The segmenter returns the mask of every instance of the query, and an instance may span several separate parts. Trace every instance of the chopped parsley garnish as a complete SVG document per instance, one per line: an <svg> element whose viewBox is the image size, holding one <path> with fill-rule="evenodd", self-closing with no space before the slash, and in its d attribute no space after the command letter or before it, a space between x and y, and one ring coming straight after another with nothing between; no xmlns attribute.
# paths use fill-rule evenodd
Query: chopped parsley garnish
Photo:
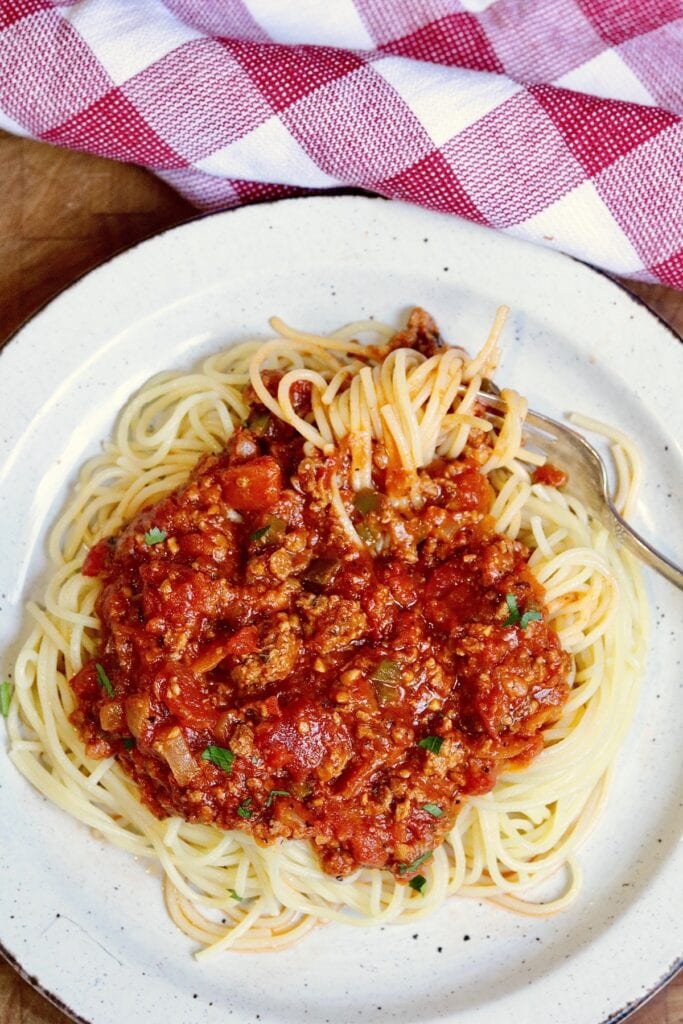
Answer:
<svg viewBox="0 0 683 1024"><path fill-rule="evenodd" d="M423 864L427 860L432 857L434 851L428 851L417 857L414 861L407 865L403 865L399 867L399 874L403 875L411 873Z"/></svg>
<svg viewBox="0 0 683 1024"><path fill-rule="evenodd" d="M250 807L251 803L251 798L247 798L238 806L237 810L237 814L240 818L245 819L249 819L253 816L253 812Z"/></svg>
<svg viewBox="0 0 683 1024"><path fill-rule="evenodd" d="M144 534L144 540L146 545L151 546L161 543L167 538L167 531L155 527L153 527Z"/></svg>
<svg viewBox="0 0 683 1024"><path fill-rule="evenodd" d="M96 668L98 683L102 689L106 692L109 697L114 697L114 688L104 668L100 663L96 663Z"/></svg>
<svg viewBox="0 0 683 1024"><path fill-rule="evenodd" d="M420 894L424 896L424 891L427 883L427 879L423 875L418 875L411 879L409 883L410 888L414 890Z"/></svg>
<svg viewBox="0 0 683 1024"><path fill-rule="evenodd" d="M214 745L209 745L203 752L201 756L202 760L210 762L227 773L231 772L234 760L236 755L229 749Z"/></svg>
<svg viewBox="0 0 683 1024"><path fill-rule="evenodd" d="M444 739L441 737L430 735L419 741L418 746L430 752L439 755Z"/></svg>
<svg viewBox="0 0 683 1024"><path fill-rule="evenodd" d="M230 888L229 887L228 892L231 898L237 901L241 901L242 897L239 896L234 888Z"/></svg>
<svg viewBox="0 0 683 1024"><path fill-rule="evenodd" d="M437 805L433 803L427 803L423 805L423 810L431 815L436 818L440 818L444 813L442 809Z"/></svg>
<svg viewBox="0 0 683 1024"><path fill-rule="evenodd" d="M504 596L510 613L503 623L503 626L517 625L521 617L518 607L516 598L514 594L509 593Z"/></svg>
<svg viewBox="0 0 683 1024"><path fill-rule="evenodd" d="M268 533L271 528L271 524L269 524L255 531L249 535L249 541L257 541L264 537Z"/></svg>
<svg viewBox="0 0 683 1024"><path fill-rule="evenodd" d="M522 614L519 610L516 598L514 594L508 593L505 598L509 612L508 616L502 624L505 627L514 625L518 625L524 631L530 622L540 620L542 617L539 610L532 608Z"/></svg>
<svg viewBox="0 0 683 1024"><path fill-rule="evenodd" d="M266 801L266 807L270 807L275 797L282 796L290 796L289 791L274 789L270 791L270 792Z"/></svg>
<svg viewBox="0 0 683 1024"><path fill-rule="evenodd" d="M135 748L136 743L134 737L124 737L122 740L122 744L126 750L131 750Z"/></svg>
<svg viewBox="0 0 683 1024"><path fill-rule="evenodd" d="M5 718L8 716L12 692L12 684L7 680L0 683L0 714Z"/></svg>

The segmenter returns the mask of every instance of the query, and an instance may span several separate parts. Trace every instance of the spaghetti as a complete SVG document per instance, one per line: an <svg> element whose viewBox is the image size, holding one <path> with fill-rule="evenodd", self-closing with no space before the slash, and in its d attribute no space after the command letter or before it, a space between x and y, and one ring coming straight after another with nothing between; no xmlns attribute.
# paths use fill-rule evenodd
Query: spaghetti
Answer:
<svg viewBox="0 0 683 1024"><path fill-rule="evenodd" d="M42 793L112 842L162 864L167 905L174 922L205 948L200 957L227 948L250 950L279 948L299 938L321 920L361 924L410 919L430 911L452 893L480 896L528 913L546 913L566 905L576 894L580 876L572 853L598 813L615 755L632 714L643 657L644 598L628 554L618 551L608 534L571 495L533 481L530 470L543 460L523 447L524 400L506 390L503 420L492 421L475 399L483 378L495 368L502 310L481 352L471 361L462 350L443 347L430 318L416 312L410 330L398 334L374 322L356 323L329 337L303 334L273 320L279 336L268 343L249 342L209 358L197 374L161 374L132 399L120 417L114 440L84 468L75 495L52 532L49 552L57 566L42 606L28 605L35 624L18 658L9 724L13 762ZM314 845L296 838L263 847L247 831L187 820L177 813L160 821L145 804L115 750L83 745L79 705L69 682L99 655L98 576L82 574L84 554L188 481L201 454L221 452L239 424L253 418L254 406L299 438L306 461L331 460L328 494L330 528L344 543L383 558L388 536L359 514L353 497L371 491L381 464L387 508L404 522L425 506L426 466L459 464L474 457L493 490L490 514L509 547L519 540L532 552L527 565L544 590L545 615L572 661L566 702L543 720L542 752L520 772L509 751L492 791L472 791L430 859L419 858L423 884L412 888L404 883L413 873L357 866L343 878L321 872ZM563 892L539 900L539 884L563 874ZM621 469L635 458L629 448Z"/></svg>

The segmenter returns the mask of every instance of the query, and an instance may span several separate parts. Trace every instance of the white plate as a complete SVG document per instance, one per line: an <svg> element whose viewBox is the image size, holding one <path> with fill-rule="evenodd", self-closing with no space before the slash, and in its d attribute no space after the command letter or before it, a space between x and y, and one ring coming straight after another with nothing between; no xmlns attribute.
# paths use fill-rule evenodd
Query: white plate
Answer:
<svg viewBox="0 0 683 1024"><path fill-rule="evenodd" d="M161 368L189 366L216 348L253 333L266 333L270 313L313 332L370 315L396 323L412 303L433 312L446 337L474 349L481 341L498 302L512 306L499 378L528 394L532 404L555 415L572 408L609 421L636 436L646 456L646 476L636 523L667 552L682 555L683 460L675 440L683 437L680 396L683 351L669 331L618 287L571 259L447 217L380 200L328 196L264 205L199 220L155 238L105 264L69 289L26 325L0 356L0 649L5 673L22 630L22 606L28 595L38 595L45 566L45 534L81 464L110 433L115 414L135 387ZM366 1024L439 1020L470 1024L511 1020L532 1024L594 1024L614 1020L670 974L683 947L678 839L681 829L681 593L655 577L647 577L655 633L636 721L622 752L608 809L581 854L586 881L579 901L561 916L536 921L460 898L417 926L366 930L328 925L291 950L268 956L230 954L201 967L191 958L192 945L166 918L158 877L124 853L108 847L39 797L4 759L1 774L0 937L8 953L51 997L94 1024L171 1021Z"/></svg>

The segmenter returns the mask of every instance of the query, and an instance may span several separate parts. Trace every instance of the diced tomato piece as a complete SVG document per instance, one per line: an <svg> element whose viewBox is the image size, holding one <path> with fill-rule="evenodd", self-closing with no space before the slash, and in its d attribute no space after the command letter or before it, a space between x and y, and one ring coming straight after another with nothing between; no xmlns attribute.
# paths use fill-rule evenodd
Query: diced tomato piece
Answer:
<svg viewBox="0 0 683 1024"><path fill-rule="evenodd" d="M102 575L108 563L111 552L111 546L107 540L102 540L95 545L88 553L85 558L82 570L82 575L89 577L94 577Z"/></svg>
<svg viewBox="0 0 683 1024"><path fill-rule="evenodd" d="M481 599L481 593L466 564L453 559L438 566L433 572L425 590L423 607L425 616L434 623L449 630L456 628L460 623L474 613Z"/></svg>
<svg viewBox="0 0 683 1024"><path fill-rule="evenodd" d="M226 644L226 654L236 659L246 657L256 652L259 645L258 629L254 626L247 626L238 630Z"/></svg>
<svg viewBox="0 0 683 1024"><path fill-rule="evenodd" d="M282 473L275 459L269 456L264 456L238 466L233 466L220 474L220 481L225 501L237 511L257 511L272 507L277 502L282 486Z"/></svg>
<svg viewBox="0 0 683 1024"><path fill-rule="evenodd" d="M559 488L565 485L567 481L567 474L562 470L548 462L543 465L535 468L533 475L533 482Z"/></svg>
<svg viewBox="0 0 683 1024"><path fill-rule="evenodd" d="M80 701L94 700L103 693L99 687L95 660L85 663L78 673L70 679L70 686Z"/></svg>
<svg viewBox="0 0 683 1024"><path fill-rule="evenodd" d="M449 508L453 511L478 510L485 513L490 508L493 497L493 492L487 478L477 466L469 466L455 476L455 482L458 487L456 500L449 502Z"/></svg>
<svg viewBox="0 0 683 1024"><path fill-rule="evenodd" d="M205 646L193 664L193 671L198 675L211 671L226 658L240 659L256 652L258 648L258 629L254 626L248 626L242 628L229 639L215 641Z"/></svg>
<svg viewBox="0 0 683 1024"><path fill-rule="evenodd" d="M342 721L336 722L333 714L324 711L305 699L301 699L280 708L280 717L275 720L264 720L254 728L254 741L268 769L279 771L285 768L297 781L303 781L310 772L318 770L326 759L343 767L352 752L351 740L347 727Z"/></svg>
<svg viewBox="0 0 683 1024"><path fill-rule="evenodd" d="M190 673L178 669L175 673L167 670L155 684L167 708L185 724L195 729L214 729L220 715L211 699L210 695Z"/></svg>

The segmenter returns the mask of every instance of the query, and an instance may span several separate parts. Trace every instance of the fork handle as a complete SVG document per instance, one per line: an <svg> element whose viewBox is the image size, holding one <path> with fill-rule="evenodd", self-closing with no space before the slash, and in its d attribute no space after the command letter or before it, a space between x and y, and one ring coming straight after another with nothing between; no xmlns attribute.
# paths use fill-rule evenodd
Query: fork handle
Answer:
<svg viewBox="0 0 683 1024"><path fill-rule="evenodd" d="M635 555L679 588L683 590L683 570L672 561L652 547L634 528L629 525L617 511L610 501L608 506L613 517L615 534L619 542Z"/></svg>

